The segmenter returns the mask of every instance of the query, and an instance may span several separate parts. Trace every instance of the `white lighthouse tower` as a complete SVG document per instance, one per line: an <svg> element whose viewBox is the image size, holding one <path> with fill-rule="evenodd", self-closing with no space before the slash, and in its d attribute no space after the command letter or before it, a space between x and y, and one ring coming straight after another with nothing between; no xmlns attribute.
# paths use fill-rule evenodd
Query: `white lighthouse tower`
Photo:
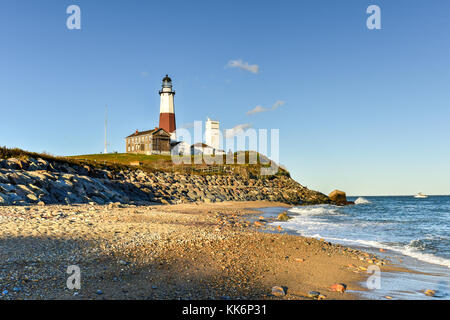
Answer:
<svg viewBox="0 0 450 320"><path fill-rule="evenodd" d="M172 87L172 82L171 78L166 75L162 81L162 88L159 92L160 96L160 116L159 127L162 128L171 134L171 139L176 141L176 126L174 104L174 98L175 92Z"/></svg>
<svg viewBox="0 0 450 320"><path fill-rule="evenodd" d="M220 146L220 132L219 121L216 121L212 120L208 117L206 122L205 129L205 140L206 144L212 147L216 150L218 150Z"/></svg>

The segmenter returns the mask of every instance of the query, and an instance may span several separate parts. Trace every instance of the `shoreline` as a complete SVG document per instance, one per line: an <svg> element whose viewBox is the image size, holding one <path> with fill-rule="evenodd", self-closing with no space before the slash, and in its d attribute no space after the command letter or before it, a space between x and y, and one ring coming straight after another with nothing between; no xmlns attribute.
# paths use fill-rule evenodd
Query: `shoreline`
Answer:
<svg viewBox="0 0 450 320"><path fill-rule="evenodd" d="M292 207L286 204L261 201L144 206L124 205L62 205L17 207L0 207L0 263L1 291L7 290L8 294L0 295L0 299L283 299L291 300L308 299L309 291L318 291L328 299L363 299L359 292L367 290L360 284L369 276L364 269L370 265L369 260L376 263L381 261L373 255L341 245L284 233L264 233L258 227L246 220L246 215L259 213L258 209L265 207ZM66 270L68 265L79 265L82 279L81 290L70 290L65 287L68 276ZM280 297L273 296L270 289L275 286L287 287L287 295ZM347 285L346 293L333 292L328 289L335 283L343 283ZM389 266L380 266L382 270L389 270Z"/></svg>
<svg viewBox="0 0 450 320"><path fill-rule="evenodd" d="M440 299L445 298L447 289L443 283L448 283L448 272L445 266L423 261L415 257L393 249L388 246L378 246L348 243L350 240L340 242L333 238L329 239L325 238L328 241L359 250L363 252L368 252L389 262L381 271L381 287L374 290L364 290L361 295L363 299L404 299L408 300L413 299L417 299L421 300L428 299ZM288 233L299 236L303 236L293 229L287 229ZM283 221L279 221L274 219L275 225L279 225L283 226ZM290 216L294 217L298 214L291 211ZM425 291L433 291L432 295L425 294Z"/></svg>

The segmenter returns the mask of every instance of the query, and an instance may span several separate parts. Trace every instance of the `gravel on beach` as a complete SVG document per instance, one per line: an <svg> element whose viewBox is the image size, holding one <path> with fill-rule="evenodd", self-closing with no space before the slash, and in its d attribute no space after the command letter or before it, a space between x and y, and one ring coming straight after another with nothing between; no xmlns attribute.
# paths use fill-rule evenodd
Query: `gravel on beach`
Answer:
<svg viewBox="0 0 450 320"><path fill-rule="evenodd" d="M353 290L364 290L358 283L366 278L368 265L377 265L384 269L386 262L367 253L323 241L286 234L283 229L260 232L264 229L271 229L263 219L256 224L248 219L249 214L259 215L254 209L269 206L288 206L280 203L256 201L252 202L237 202L143 206L117 204L101 205L85 204L73 205L17 206L0 207L0 300L23 299L317 299L318 295L309 295L312 291L319 292L322 299L358 299ZM79 266L81 289L68 289L67 282L74 273L67 273L68 266ZM346 283L346 293L331 291L330 287L337 283ZM282 294L272 294L272 287L283 287Z"/></svg>

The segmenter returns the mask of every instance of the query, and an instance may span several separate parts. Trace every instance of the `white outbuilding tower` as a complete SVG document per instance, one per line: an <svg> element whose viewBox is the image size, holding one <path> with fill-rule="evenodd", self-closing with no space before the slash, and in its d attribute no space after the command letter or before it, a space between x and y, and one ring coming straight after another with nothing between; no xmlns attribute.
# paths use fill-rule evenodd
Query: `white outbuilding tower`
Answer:
<svg viewBox="0 0 450 320"><path fill-rule="evenodd" d="M174 98L175 92L172 87L172 82L171 78L166 75L162 81L162 88L159 92L160 96L160 114L159 127L162 128L171 134L171 140L176 140L176 126L174 104Z"/></svg>
<svg viewBox="0 0 450 320"><path fill-rule="evenodd" d="M215 121L210 119L211 118L207 118L206 124L205 127L205 140L206 144L217 150L219 149L220 145L220 125L219 121Z"/></svg>

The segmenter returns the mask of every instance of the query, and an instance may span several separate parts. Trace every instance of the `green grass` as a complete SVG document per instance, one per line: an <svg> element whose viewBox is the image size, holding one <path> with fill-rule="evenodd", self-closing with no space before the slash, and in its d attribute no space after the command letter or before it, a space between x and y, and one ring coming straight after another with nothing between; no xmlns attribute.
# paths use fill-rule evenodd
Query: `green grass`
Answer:
<svg viewBox="0 0 450 320"><path fill-rule="evenodd" d="M0 147L0 159L5 159L12 158L23 159L25 160L29 158L33 158L35 159L40 158L48 161L65 162L75 163L75 161L71 161L69 160L65 157L58 157L44 152L42 153L38 153L26 151L18 148L14 148Z"/></svg>
<svg viewBox="0 0 450 320"><path fill-rule="evenodd" d="M111 162L98 162L94 160L82 160L75 157L68 157L54 156L47 153L38 153L27 151L21 149L15 148L0 147L0 159L16 158L19 159L27 160L28 158L32 158L36 159L40 158L50 162L66 163L74 165L89 165L95 168L106 169L120 170L125 168L125 165L119 163L115 164Z"/></svg>
<svg viewBox="0 0 450 320"><path fill-rule="evenodd" d="M226 164L226 155L223 155L223 164L207 165L204 161L200 164L196 164L194 158L199 156L191 156L191 164L183 164L177 165L173 163L170 155L150 155L126 153L100 154L81 155L68 157L70 159L75 159L81 161L85 161L94 162L98 164L102 164L123 165L128 166L133 162L141 162L140 168L146 171L165 171L185 173L204 174L228 174L232 172L235 174L249 174L253 176L259 176L260 168L270 166L270 164L260 164L260 154L257 154L257 163L249 164L249 152L245 151L245 164L237 164L237 152L234 153L234 164ZM288 171L280 168L278 175L290 176Z"/></svg>
<svg viewBox="0 0 450 320"><path fill-rule="evenodd" d="M95 154L74 156L68 157L69 159L86 160L88 161L103 162L128 165L132 162L138 161L143 163L145 165L152 165L157 163L164 164L172 164L171 156L167 155L145 155L141 154L119 153L115 153L111 154Z"/></svg>

